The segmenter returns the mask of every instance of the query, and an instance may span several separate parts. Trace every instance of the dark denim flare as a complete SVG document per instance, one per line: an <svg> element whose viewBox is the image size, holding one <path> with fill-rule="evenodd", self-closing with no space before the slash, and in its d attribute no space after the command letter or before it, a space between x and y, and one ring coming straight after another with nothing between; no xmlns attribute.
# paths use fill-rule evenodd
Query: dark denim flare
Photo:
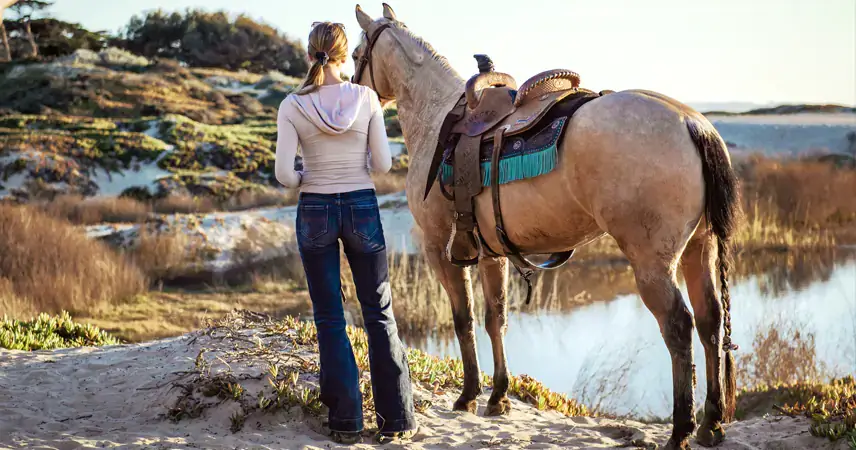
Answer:
<svg viewBox="0 0 856 450"><path fill-rule="evenodd" d="M359 374L351 344L347 335L343 303L340 291L340 239L351 268L368 337L371 380L377 420L381 432L407 431L416 428L411 382L405 349L400 340L392 309L385 241L375 191L370 189L337 194L320 194L302 193L299 199L297 217L297 241L307 279L318 335L321 373L320 378L321 400L329 409L329 426L332 431L354 432L363 430L362 397L359 388Z"/></svg>

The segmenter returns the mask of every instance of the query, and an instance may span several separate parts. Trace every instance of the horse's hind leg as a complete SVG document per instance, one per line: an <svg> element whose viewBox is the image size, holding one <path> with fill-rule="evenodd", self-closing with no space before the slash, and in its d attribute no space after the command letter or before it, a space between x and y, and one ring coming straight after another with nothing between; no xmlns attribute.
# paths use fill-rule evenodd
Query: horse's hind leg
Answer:
<svg viewBox="0 0 856 450"><path fill-rule="evenodd" d="M673 433L665 449L690 449L688 439L695 429L694 408L694 392L695 380L692 345L693 317L683 300L677 284L676 276L677 260L688 237L680 236L685 231L680 227L664 226L649 239L644 233L632 232L621 235L613 235L632 264L638 289L643 302L657 320L672 361L673 395Z"/></svg>
<svg viewBox="0 0 856 450"><path fill-rule="evenodd" d="M713 237L706 229L700 228L698 233L691 240L681 258L681 263L700 338L705 352L707 389L703 420L697 432L697 441L704 446L715 446L724 440L724 433L722 426L723 413L725 406L725 398L722 386L722 356L723 310L715 288L716 260L716 243Z"/></svg>
<svg viewBox="0 0 856 450"><path fill-rule="evenodd" d="M640 264L634 264L637 285L641 296L647 308L652 312L659 324L660 330L670 354L672 362L673 394L673 432L666 449L679 449L690 448L687 440L695 429L694 408L694 390L695 380L692 345L693 318L683 300L676 281L674 269L660 265L649 266Z"/></svg>
<svg viewBox="0 0 856 450"><path fill-rule="evenodd" d="M507 397L509 378L504 347L504 338L507 322L507 299L506 292L508 273L508 261L504 258L485 258L480 261L479 266L486 307L486 328L492 343L494 365L493 382L493 390L485 412L485 416L496 416L510 413L511 405Z"/></svg>
<svg viewBox="0 0 856 450"><path fill-rule="evenodd" d="M426 247L427 258L437 277L449 296L453 314L453 318L456 334L459 342L464 371L464 386L460 396L453 406L454 410L467 411L473 413L477 411L477 398L481 391L481 374L477 357L474 325L473 294L469 270L454 265L445 258L444 250L441 246Z"/></svg>

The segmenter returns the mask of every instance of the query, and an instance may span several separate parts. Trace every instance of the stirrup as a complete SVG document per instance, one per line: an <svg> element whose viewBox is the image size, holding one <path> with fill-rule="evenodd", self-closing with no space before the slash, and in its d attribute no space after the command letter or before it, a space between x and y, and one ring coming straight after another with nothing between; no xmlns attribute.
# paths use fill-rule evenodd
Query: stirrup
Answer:
<svg viewBox="0 0 856 450"><path fill-rule="evenodd" d="M457 231L456 220L453 220L452 227L449 240L448 240L446 248L446 257L449 262L458 267L469 267L477 264L480 258L481 252L481 247L471 233L469 238L472 240L477 251L477 255L473 258L463 260L455 258L452 253L452 249Z"/></svg>
<svg viewBox="0 0 856 450"><path fill-rule="evenodd" d="M511 241L504 230L501 226L496 226L497 234L501 244L506 249L511 251L506 251L506 256L518 267L534 271L541 270L551 270L562 266L573 256L575 249L551 254L547 261L537 264L531 261L523 255L520 251Z"/></svg>

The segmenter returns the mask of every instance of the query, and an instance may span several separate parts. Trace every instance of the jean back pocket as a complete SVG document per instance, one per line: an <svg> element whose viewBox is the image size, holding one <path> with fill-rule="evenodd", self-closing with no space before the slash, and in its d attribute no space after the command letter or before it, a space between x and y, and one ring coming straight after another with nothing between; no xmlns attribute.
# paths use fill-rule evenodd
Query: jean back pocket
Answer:
<svg viewBox="0 0 856 450"><path fill-rule="evenodd" d="M298 209L298 231L301 236L310 240L316 239L324 235L328 232L328 227L329 217L327 205L301 205Z"/></svg>
<svg viewBox="0 0 856 450"><path fill-rule="evenodd" d="M381 230L381 224L379 210L377 205L351 205L351 214L353 234L367 241L372 240Z"/></svg>

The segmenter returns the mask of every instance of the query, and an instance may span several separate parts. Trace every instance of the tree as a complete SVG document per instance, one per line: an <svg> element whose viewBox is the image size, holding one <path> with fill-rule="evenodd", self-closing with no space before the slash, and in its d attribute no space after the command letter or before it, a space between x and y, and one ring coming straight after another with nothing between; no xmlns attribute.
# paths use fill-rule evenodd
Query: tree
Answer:
<svg viewBox="0 0 856 450"><path fill-rule="evenodd" d="M4 51L2 55L0 55L0 62L6 62L11 61L11 50L9 44L8 37L3 18L3 14L7 6L8 6L15 2L15 0L0 0L0 43L2 43Z"/></svg>
<svg viewBox="0 0 856 450"><path fill-rule="evenodd" d="M39 54L37 45L33 35L31 25L32 17L38 12L47 8L53 4L53 2L42 0L19 0L10 6L10 9L16 13L18 23L22 24L25 36L29 44L31 57L36 58Z"/></svg>
<svg viewBox="0 0 856 450"><path fill-rule="evenodd" d="M255 21L245 16L239 16L233 19L226 12L207 12L200 10L188 10L183 13L167 13L161 10L149 12L144 16L134 16L123 30L121 38L111 43L147 57L161 57L177 59L191 66L218 67L232 70L243 69L255 72L277 70L289 75L303 76L308 68L303 47L272 27Z"/></svg>
<svg viewBox="0 0 856 450"><path fill-rule="evenodd" d="M69 55L79 49L87 49L98 52L105 46L108 39L107 33L103 31L90 31L84 28L79 24L66 22L51 18L32 20L32 32L37 43L40 56L48 58Z"/></svg>
<svg viewBox="0 0 856 450"><path fill-rule="evenodd" d="M4 22L2 19L2 11L0 11L0 42L2 42L3 48L3 52L0 56L0 62L7 62L11 61L11 50L9 44L8 37Z"/></svg>

